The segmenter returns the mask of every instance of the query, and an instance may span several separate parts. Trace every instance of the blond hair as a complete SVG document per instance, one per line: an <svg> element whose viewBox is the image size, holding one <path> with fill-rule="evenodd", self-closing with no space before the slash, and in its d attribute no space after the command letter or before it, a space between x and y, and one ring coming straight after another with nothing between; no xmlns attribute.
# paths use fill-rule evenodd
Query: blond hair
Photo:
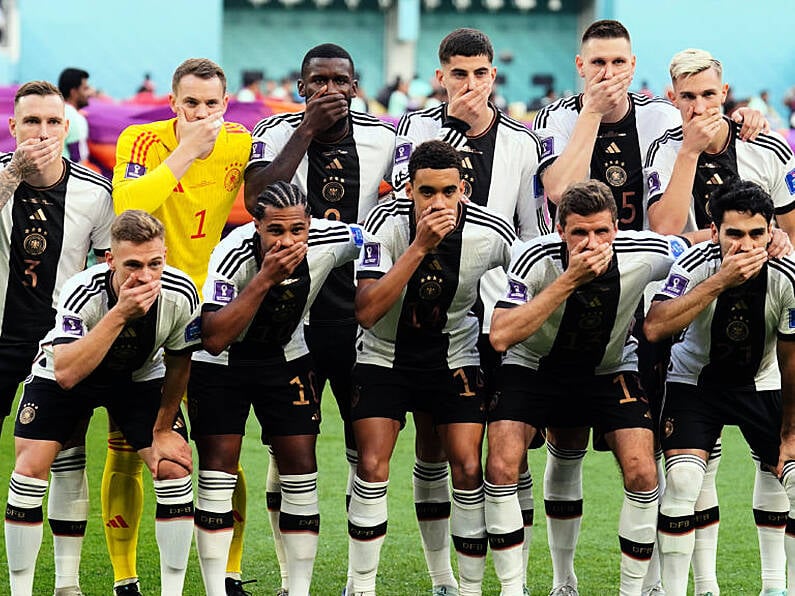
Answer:
<svg viewBox="0 0 795 596"><path fill-rule="evenodd" d="M722 78L722 66L720 62L711 55L708 51L699 49L690 48L678 52L672 59L669 66L669 71L672 82L676 82L679 78L692 76L700 73L710 68L714 69L719 78Z"/></svg>
<svg viewBox="0 0 795 596"><path fill-rule="evenodd" d="M164 226L159 220L150 214L141 210L126 210L117 216L113 222L111 228L111 239L112 243L117 243L123 241L128 241L137 244L141 244L159 238L164 240Z"/></svg>

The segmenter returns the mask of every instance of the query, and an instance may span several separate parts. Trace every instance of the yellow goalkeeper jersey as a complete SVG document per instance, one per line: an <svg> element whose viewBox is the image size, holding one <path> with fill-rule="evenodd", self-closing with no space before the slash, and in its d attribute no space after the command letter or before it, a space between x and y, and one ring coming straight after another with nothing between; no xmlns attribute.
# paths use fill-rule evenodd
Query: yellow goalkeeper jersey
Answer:
<svg viewBox="0 0 795 596"><path fill-rule="evenodd" d="M219 134L213 151L207 158L195 160L182 178L178 181L164 161L178 145L175 132L175 119L127 127L119 137L116 149L116 163L113 174L113 200L116 214L128 209L140 209L151 213L164 224L168 264L184 271L192 278L198 288L202 288L206 277L210 254L218 242L243 179L243 172L251 151L251 136L247 129L240 124L225 122Z"/></svg>

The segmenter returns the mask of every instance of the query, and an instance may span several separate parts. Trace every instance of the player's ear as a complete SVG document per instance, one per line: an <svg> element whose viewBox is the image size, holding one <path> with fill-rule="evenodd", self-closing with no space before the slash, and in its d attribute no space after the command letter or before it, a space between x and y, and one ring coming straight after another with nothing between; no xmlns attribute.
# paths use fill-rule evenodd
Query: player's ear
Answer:
<svg viewBox="0 0 795 596"><path fill-rule="evenodd" d="M169 105L173 113L176 115L177 113L176 98L173 92L169 92L168 97Z"/></svg>
<svg viewBox="0 0 795 596"><path fill-rule="evenodd" d="M113 260L113 255L111 251L112 250L106 250L105 255L105 262L109 267L112 271L116 270L115 269L115 268Z"/></svg>
<svg viewBox="0 0 795 596"><path fill-rule="evenodd" d="M11 117L9 117L8 121L9 131L12 137L15 137L15 133L16 123L15 118Z"/></svg>
<svg viewBox="0 0 795 596"><path fill-rule="evenodd" d="M299 97L306 97L305 85L302 79L297 79L296 84L297 89Z"/></svg>
<svg viewBox="0 0 795 596"><path fill-rule="evenodd" d="M413 189L412 182L408 180L405 184L404 188L407 198L413 200Z"/></svg>
<svg viewBox="0 0 795 596"><path fill-rule="evenodd" d="M436 69L435 71L435 75L437 83L441 86L443 86L443 73L441 69Z"/></svg>
<svg viewBox="0 0 795 596"><path fill-rule="evenodd" d="M710 224L711 235L711 239L714 243L718 243L719 241L719 231L715 223L714 222Z"/></svg>
<svg viewBox="0 0 795 596"><path fill-rule="evenodd" d="M556 225L556 229L557 233L562 237L560 238L564 238L564 229L559 222Z"/></svg>
<svg viewBox="0 0 795 596"><path fill-rule="evenodd" d="M575 66L579 75L581 78L585 78L585 75L583 69L584 65L584 61L581 55L577 54L575 58Z"/></svg>

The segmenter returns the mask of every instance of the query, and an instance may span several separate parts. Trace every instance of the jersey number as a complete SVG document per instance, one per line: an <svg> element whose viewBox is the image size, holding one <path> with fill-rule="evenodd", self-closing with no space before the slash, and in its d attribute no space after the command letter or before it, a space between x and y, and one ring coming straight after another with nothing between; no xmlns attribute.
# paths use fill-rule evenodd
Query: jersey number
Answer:
<svg viewBox="0 0 795 596"><path fill-rule="evenodd" d="M460 397L472 397L476 396L476 393L472 391L470 386L468 380L467 376L463 368L457 368L453 374L453 377L457 377L461 379L463 386L463 391L459 393Z"/></svg>
<svg viewBox="0 0 795 596"><path fill-rule="evenodd" d="M194 239L204 238L206 235L203 230L204 230L204 226L206 214L206 210L202 210L196 213L195 212L195 217L199 218L198 228L197 232L189 238Z"/></svg>
<svg viewBox="0 0 795 596"><path fill-rule="evenodd" d="M326 210L323 217L326 219L336 221L340 221L340 213L337 209L331 208Z"/></svg>
<svg viewBox="0 0 795 596"><path fill-rule="evenodd" d="M33 270L42 262L37 260L25 259L24 261L27 265L24 274L27 279L22 282L24 286L35 288L37 287L37 274Z"/></svg>
<svg viewBox="0 0 795 596"><path fill-rule="evenodd" d="M636 213L636 206L629 201L636 193L633 191L627 191L622 193L622 209L628 209L630 214L628 217L622 217L619 221L623 224L631 224L635 221Z"/></svg>
<svg viewBox="0 0 795 596"><path fill-rule="evenodd" d="M304 385L299 376L295 376L288 384L297 386L299 396L298 400L294 400L291 404L301 406L311 403L306 399ZM308 374L313 401L318 401L315 392L313 377L315 373L310 371Z"/></svg>
<svg viewBox="0 0 795 596"><path fill-rule="evenodd" d="M613 380L613 384L617 383L621 385L623 392L624 397L619 400L619 404L623 404L627 403L636 402L637 398L631 396L630 394L623 374L618 374Z"/></svg>

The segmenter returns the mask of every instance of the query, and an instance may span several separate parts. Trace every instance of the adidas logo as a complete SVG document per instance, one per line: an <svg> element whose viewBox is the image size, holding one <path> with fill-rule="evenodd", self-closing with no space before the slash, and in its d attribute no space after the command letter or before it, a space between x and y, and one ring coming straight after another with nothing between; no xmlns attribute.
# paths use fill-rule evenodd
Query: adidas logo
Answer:
<svg viewBox="0 0 795 596"><path fill-rule="evenodd" d="M47 221L47 219L43 211L43 209L39 208L32 214L29 217L30 220L41 221Z"/></svg>
<svg viewBox="0 0 795 596"><path fill-rule="evenodd" d="M338 170L342 170L343 168L338 158L336 158L324 167L326 168L324 169Z"/></svg>
<svg viewBox="0 0 795 596"><path fill-rule="evenodd" d="M474 169L471 161L469 157L465 157L462 161L462 167L465 169L469 170L473 170Z"/></svg>
<svg viewBox="0 0 795 596"><path fill-rule="evenodd" d="M617 144L615 142L611 142L609 146L605 149L606 153L611 154L617 154L621 153L621 151Z"/></svg>
<svg viewBox="0 0 795 596"><path fill-rule="evenodd" d="M723 181L719 174L715 173L707 180L706 184L709 185L722 185Z"/></svg>
<svg viewBox="0 0 795 596"><path fill-rule="evenodd" d="M129 526L121 515L116 515L115 517L106 522L105 526L112 528L129 528Z"/></svg>

